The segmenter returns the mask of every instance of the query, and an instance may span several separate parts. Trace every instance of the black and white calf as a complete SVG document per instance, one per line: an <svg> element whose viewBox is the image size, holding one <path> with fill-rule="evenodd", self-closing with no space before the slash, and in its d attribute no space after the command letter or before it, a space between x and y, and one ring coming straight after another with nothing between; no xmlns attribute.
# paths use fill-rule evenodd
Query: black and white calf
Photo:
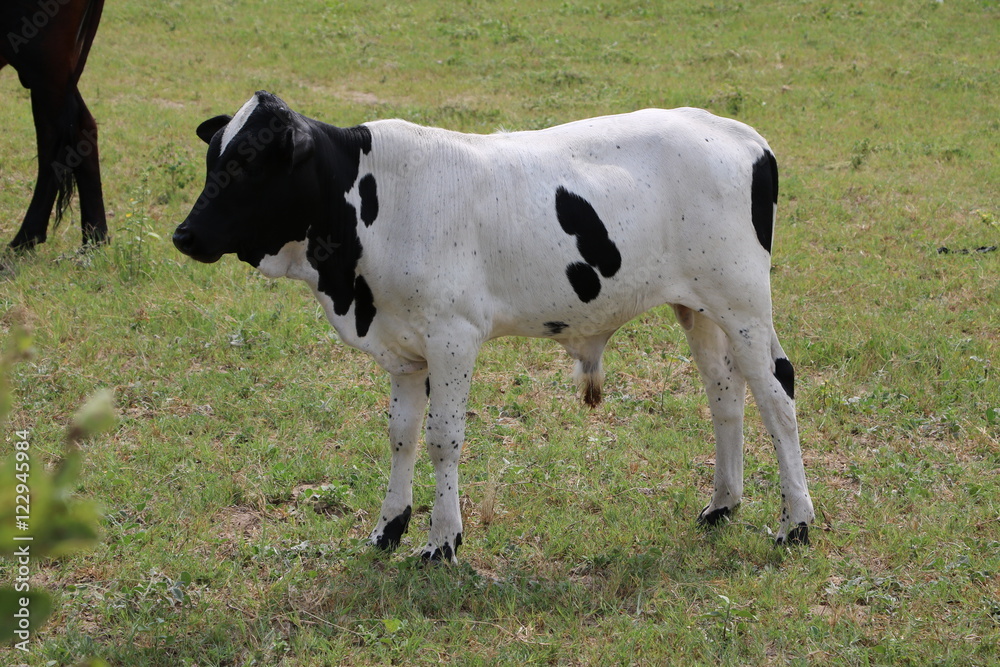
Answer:
<svg viewBox="0 0 1000 667"><path fill-rule="evenodd" d="M258 92L234 116L217 116L199 126L197 133L208 145L206 189L172 239L179 251L206 263L232 252L270 277L286 276L308 282L343 341L372 355L392 377L389 425L392 459L388 491L370 541L381 549L397 547L410 519L414 463L425 415L427 448L434 465L437 491L424 558L454 560L463 535L458 490L458 464L464 440L466 404L477 351L490 338L512 335L552 338L576 358L576 373L586 402L594 406L601 398L603 348L617 328L651 307L670 303L684 329L707 390L716 437L715 488L698 521L711 525L730 514L740 502L743 486L743 415L748 383L778 453L783 503L777 542L806 542L813 513L801 458L794 402L793 372L773 328L769 281L770 253L778 185L776 162L765 140L748 126L695 109L653 110L589 119L538 131L473 136L389 119L344 129L303 117L270 93Z"/></svg>

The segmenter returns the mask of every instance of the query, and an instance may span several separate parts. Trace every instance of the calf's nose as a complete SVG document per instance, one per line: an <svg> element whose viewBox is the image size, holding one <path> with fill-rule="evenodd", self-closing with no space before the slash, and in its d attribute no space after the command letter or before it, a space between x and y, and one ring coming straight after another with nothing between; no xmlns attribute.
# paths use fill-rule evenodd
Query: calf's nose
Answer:
<svg viewBox="0 0 1000 667"><path fill-rule="evenodd" d="M193 246L193 235L190 230L186 228L183 225L178 227L173 235L172 239L175 246L179 251L185 254L189 254Z"/></svg>

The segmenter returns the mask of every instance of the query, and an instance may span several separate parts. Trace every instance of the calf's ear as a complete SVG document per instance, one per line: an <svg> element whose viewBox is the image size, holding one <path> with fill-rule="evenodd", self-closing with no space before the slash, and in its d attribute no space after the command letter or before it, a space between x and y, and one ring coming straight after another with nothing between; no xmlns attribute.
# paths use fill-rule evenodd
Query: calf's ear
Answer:
<svg viewBox="0 0 1000 667"><path fill-rule="evenodd" d="M290 133L290 137L292 152L292 167L296 166L301 162L309 157L313 154L315 147L315 143L312 135L307 128L293 127Z"/></svg>
<svg viewBox="0 0 1000 667"><path fill-rule="evenodd" d="M212 139L217 132L228 124L232 118L230 115L220 115L205 121L198 126L196 130L197 136L203 140L206 144L210 144Z"/></svg>

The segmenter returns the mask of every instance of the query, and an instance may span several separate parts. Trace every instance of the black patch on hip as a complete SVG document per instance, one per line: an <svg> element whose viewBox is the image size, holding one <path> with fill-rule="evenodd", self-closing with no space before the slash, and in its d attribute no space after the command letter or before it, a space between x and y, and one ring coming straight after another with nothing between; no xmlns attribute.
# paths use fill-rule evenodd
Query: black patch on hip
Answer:
<svg viewBox="0 0 1000 667"><path fill-rule="evenodd" d="M377 217L379 208L376 181L372 174L368 174L361 179L358 186L361 199L361 209L360 216L366 227L370 227Z"/></svg>
<svg viewBox="0 0 1000 667"><path fill-rule="evenodd" d="M772 248L774 213L774 208L778 200L778 173L776 161L773 155L770 151L765 150L764 154L754 163L753 167L751 189L751 219L761 246L770 253Z"/></svg>
<svg viewBox="0 0 1000 667"><path fill-rule="evenodd" d="M602 276L606 278L614 276L621 267L622 258L618 248L609 237L606 227L594 209L588 201L560 186L556 192L556 211L558 220L563 230L577 239L577 248L583 258L589 265L598 269Z"/></svg>
<svg viewBox="0 0 1000 667"><path fill-rule="evenodd" d="M786 358L780 358L775 360L775 366L774 375L790 398L794 400L794 370L790 361Z"/></svg>
<svg viewBox="0 0 1000 667"><path fill-rule="evenodd" d="M606 227L590 203L582 197L570 192L563 185L556 189L555 204L557 218L564 232L576 238L576 246L584 262L575 262L567 266L566 273L571 284L581 301L588 302L597 297L601 289L601 283L598 273L605 278L613 277L621 267L622 260L620 252L614 242L610 238Z"/></svg>
<svg viewBox="0 0 1000 667"><path fill-rule="evenodd" d="M578 262L567 266L566 273L571 285L582 302L586 303L596 298L599 294L601 289L601 283L596 271L589 264Z"/></svg>

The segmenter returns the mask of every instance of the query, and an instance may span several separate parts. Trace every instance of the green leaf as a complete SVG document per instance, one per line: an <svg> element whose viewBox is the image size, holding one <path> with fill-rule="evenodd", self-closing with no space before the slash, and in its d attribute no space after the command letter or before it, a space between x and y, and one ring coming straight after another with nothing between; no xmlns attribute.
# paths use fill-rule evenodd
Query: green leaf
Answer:
<svg viewBox="0 0 1000 667"><path fill-rule="evenodd" d="M48 528L48 534L44 536L48 541L46 555L56 557L72 553L93 545L98 539L98 533L95 523L96 515L79 516L75 515L54 518ZM74 513L80 509L81 503L73 506Z"/></svg>
<svg viewBox="0 0 1000 667"><path fill-rule="evenodd" d="M400 630L405 625L405 621L398 619L392 618L383 619L383 624L387 634L394 634Z"/></svg>

